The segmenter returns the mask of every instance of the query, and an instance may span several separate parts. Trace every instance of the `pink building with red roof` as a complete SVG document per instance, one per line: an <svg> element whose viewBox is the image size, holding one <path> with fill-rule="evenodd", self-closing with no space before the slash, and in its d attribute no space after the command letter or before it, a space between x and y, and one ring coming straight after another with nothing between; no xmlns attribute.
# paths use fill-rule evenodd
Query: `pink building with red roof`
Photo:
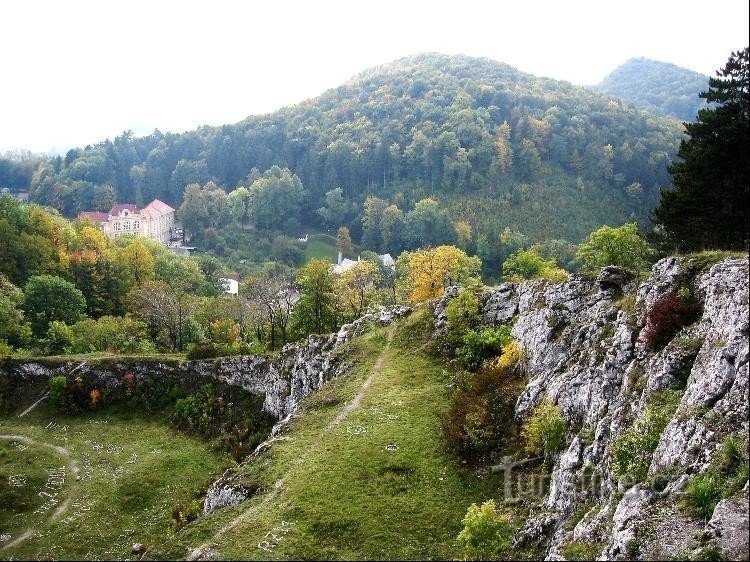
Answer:
<svg viewBox="0 0 750 562"><path fill-rule="evenodd" d="M90 220L100 225L104 233L112 239L124 235L133 235L143 237L162 242L168 242L174 225L174 209L162 201L155 200L141 210L132 204L120 204L113 206L109 213L95 212L82 212L79 216Z"/></svg>

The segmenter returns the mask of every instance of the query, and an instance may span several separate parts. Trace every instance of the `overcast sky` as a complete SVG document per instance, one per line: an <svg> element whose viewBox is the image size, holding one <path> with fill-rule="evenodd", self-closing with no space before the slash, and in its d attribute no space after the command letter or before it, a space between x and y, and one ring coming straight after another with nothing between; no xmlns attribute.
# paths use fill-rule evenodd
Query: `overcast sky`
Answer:
<svg viewBox="0 0 750 562"><path fill-rule="evenodd" d="M748 46L748 0L632 0L612 2L606 0L420 1L406 0L263 2L212 0L199 1L133 0L0 0L0 151L17 148L45 151L98 142L130 128L141 135L153 130L182 131L206 124L230 123L313 97L370 67L416 53L430 51L486 57L511 64L522 71L581 84L595 84L625 60L641 56L676 64L709 75L725 63L731 51Z"/></svg>

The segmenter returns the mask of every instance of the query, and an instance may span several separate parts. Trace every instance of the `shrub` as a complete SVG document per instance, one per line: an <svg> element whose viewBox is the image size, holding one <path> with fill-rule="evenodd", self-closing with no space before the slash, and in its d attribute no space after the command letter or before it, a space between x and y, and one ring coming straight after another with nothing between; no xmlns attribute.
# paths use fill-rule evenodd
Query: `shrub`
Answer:
<svg viewBox="0 0 750 562"><path fill-rule="evenodd" d="M506 325L499 328L484 328L477 330L468 330L464 335L462 339L463 345L456 350L456 354L466 369L473 371L479 368L485 360L498 356L502 351L503 347L511 342L511 327Z"/></svg>
<svg viewBox="0 0 750 562"><path fill-rule="evenodd" d="M497 512L494 500L488 500L479 506L475 503L469 507L463 521L464 527L456 539L464 548L466 560L496 560L500 554L510 548L514 529L511 520L508 515Z"/></svg>
<svg viewBox="0 0 750 562"><path fill-rule="evenodd" d="M126 318L110 316L104 316L95 320L91 319L85 319L75 323L71 328L73 333L72 348L73 353L90 353L97 352L120 353L150 353L155 351L155 346L148 334L148 327L145 322L131 318Z"/></svg>
<svg viewBox="0 0 750 562"><path fill-rule="evenodd" d="M63 375L53 377L49 381L49 402L55 407L62 409L64 408L64 394L67 387L67 378Z"/></svg>
<svg viewBox="0 0 750 562"><path fill-rule="evenodd" d="M54 321L50 323L44 343L46 354L51 355L57 355L71 352L72 346L73 334L71 328L61 321Z"/></svg>
<svg viewBox="0 0 750 562"><path fill-rule="evenodd" d="M617 478L637 482L644 481L647 475L652 455L658 444L662 433L678 406L681 395L681 391L673 390L667 390L653 396L644 416L636 420L631 428L616 438L611 447L612 464L614 474Z"/></svg>
<svg viewBox="0 0 750 562"><path fill-rule="evenodd" d="M502 356L495 361L486 363L475 375L466 374L458 380L457 386L450 398L449 408L443 418L442 427L444 435L449 445L462 457L471 459L480 458L503 447L516 437L514 418L515 402L524 385L520 358L524 354L518 344L510 344L504 348Z"/></svg>
<svg viewBox="0 0 750 562"><path fill-rule="evenodd" d="M546 260L533 250L519 250L507 258L502 265L502 272L503 278L516 282L526 279L543 279L555 282L561 282L567 280L567 273L558 267L554 260Z"/></svg>
<svg viewBox="0 0 750 562"><path fill-rule="evenodd" d="M478 300L472 291L466 290L462 290L457 297L451 300L446 308L446 316L450 329L448 336L450 341L455 342L460 342L466 333L477 325L480 319L480 305Z"/></svg>
<svg viewBox="0 0 750 562"><path fill-rule="evenodd" d="M696 320L700 313L700 306L694 302L688 290L687 294L683 292L681 298L678 292L671 292L656 301L646 315L646 325L645 338L647 345L653 349L659 349L666 345L682 327L690 324Z"/></svg>
<svg viewBox="0 0 750 562"><path fill-rule="evenodd" d="M522 429L522 433L525 443L525 451L531 455L543 453L546 459L550 458L556 453L563 449L565 445L565 436L567 429L567 422L561 414L559 407L551 403L546 397L543 402L533 410Z"/></svg>
<svg viewBox="0 0 750 562"><path fill-rule="evenodd" d="M602 267L610 265L619 266L634 272L639 272L647 267L651 260L653 252L647 242L640 238L636 223L627 223L617 228L613 228L606 225L591 233L586 241L580 245L576 255L577 260L585 271L595 271Z"/></svg>
<svg viewBox="0 0 750 562"><path fill-rule="evenodd" d="M188 503L175 505L172 509L172 525L174 532L178 531L190 522L198 519L202 512L202 506L200 501L196 500L193 500Z"/></svg>

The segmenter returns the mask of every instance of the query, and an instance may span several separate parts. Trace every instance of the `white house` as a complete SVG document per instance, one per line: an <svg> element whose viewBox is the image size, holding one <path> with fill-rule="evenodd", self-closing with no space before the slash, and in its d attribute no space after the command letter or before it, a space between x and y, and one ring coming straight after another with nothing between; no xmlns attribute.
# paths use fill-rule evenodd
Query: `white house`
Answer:
<svg viewBox="0 0 750 562"><path fill-rule="evenodd" d="M333 266L332 271L335 274L340 274L349 269L354 265L361 261L359 255L356 261L343 257L340 251L338 255L337 265ZM395 268L395 261L390 254L387 253L379 256L379 257L383 265L392 269Z"/></svg>
<svg viewBox="0 0 750 562"><path fill-rule="evenodd" d="M230 274L225 277L218 278L220 282L224 288L224 294L236 296L239 292L239 278L238 274Z"/></svg>

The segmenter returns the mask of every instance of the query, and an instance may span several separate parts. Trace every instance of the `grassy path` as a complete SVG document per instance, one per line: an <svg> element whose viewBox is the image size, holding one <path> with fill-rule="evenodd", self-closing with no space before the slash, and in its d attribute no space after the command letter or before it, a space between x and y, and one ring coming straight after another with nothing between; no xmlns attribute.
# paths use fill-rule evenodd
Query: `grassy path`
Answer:
<svg viewBox="0 0 750 562"><path fill-rule="evenodd" d="M340 409L335 418L328 424L318 440L301 456L294 462L289 473L275 482L269 492L263 498L261 502L248 508L239 515L222 526L210 540L197 548L191 550L187 556L188 560L210 559L216 556L217 540L225 534L253 516L270 502L275 499L282 490L286 479L290 476L292 471L304 464L311 455L318 453L323 434L338 426L350 413L358 407L363 397L371 385L374 378L379 374L383 367L384 359L392 341L394 332L392 328L388 330L388 339L385 346L378 356L369 375L362 384L354 398Z"/></svg>
<svg viewBox="0 0 750 562"><path fill-rule="evenodd" d="M40 442L34 439L21 435L0 434L0 439L21 442L31 446L39 446L51 449L60 456L64 457L72 473L75 478L74 482L77 482L80 470L78 464L73 458L69 450L60 446L48 443ZM74 483L67 491L67 497L57 507L49 518L49 522L53 521L58 518L66 512L70 506L73 494L77 485ZM18 546L32 536L37 530L30 527L24 531L16 538L2 546L2 550L4 550ZM23 416L27 413L41 401L41 399L36 402L19 417Z"/></svg>
<svg viewBox="0 0 750 562"><path fill-rule="evenodd" d="M158 559L190 558L197 559L454 559L464 555L455 541L469 504L501 496L501 476L490 474L480 479L462 467L444 447L440 426L451 380L438 361L422 352L426 315L415 314L394 328L374 331L352 341L345 354L352 368L303 401L300 411L268 453L243 466L241 478L262 490L242 504L218 510L188 526L146 556Z"/></svg>

